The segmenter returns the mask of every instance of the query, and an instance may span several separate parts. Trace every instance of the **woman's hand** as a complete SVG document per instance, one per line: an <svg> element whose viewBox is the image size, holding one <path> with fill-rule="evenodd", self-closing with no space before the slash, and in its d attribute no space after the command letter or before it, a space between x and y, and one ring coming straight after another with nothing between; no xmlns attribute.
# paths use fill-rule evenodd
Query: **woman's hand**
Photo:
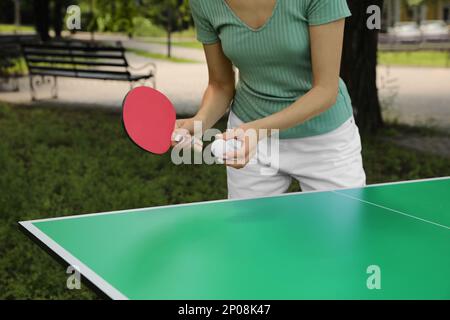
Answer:
<svg viewBox="0 0 450 320"><path fill-rule="evenodd" d="M201 151L203 148L203 143L200 137L195 137L194 134L195 122L199 120L194 117L193 118L183 119L177 120L176 122L174 131L172 135L172 146L174 147L176 146L180 148L189 148L194 145L194 149Z"/></svg>
<svg viewBox="0 0 450 320"><path fill-rule="evenodd" d="M258 144L262 137L257 129L253 128L247 124L246 124L234 129L229 129L224 133L216 136L216 139L222 139L226 141L229 140L234 139L238 140L241 144L241 148L239 149L227 152L224 157L225 165L237 169L241 169L245 167L257 152L257 148Z"/></svg>
<svg viewBox="0 0 450 320"><path fill-rule="evenodd" d="M194 120L193 118L190 118L186 119L181 119L176 121L175 127L172 136L172 145L173 147L177 145L181 144L185 142L184 140L190 140L192 136L194 133Z"/></svg>

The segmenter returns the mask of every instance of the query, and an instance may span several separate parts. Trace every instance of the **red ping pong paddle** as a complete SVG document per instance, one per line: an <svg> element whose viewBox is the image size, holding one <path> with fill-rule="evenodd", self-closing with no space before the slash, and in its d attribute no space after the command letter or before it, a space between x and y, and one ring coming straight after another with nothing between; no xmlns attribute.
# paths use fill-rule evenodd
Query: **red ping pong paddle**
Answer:
<svg viewBox="0 0 450 320"><path fill-rule="evenodd" d="M171 102L165 95L154 89L142 86L134 89L129 92L123 101L122 118L125 130L132 141L145 151L160 155L166 153L171 147L172 134L174 130L176 121L176 112Z"/></svg>

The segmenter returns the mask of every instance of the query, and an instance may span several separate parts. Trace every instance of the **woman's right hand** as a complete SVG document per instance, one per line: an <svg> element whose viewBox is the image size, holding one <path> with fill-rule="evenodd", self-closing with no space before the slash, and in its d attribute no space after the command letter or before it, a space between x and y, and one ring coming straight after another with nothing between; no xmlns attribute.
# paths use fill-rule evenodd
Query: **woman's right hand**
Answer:
<svg viewBox="0 0 450 320"><path fill-rule="evenodd" d="M192 136L195 133L193 132L194 126L194 122L193 118L187 118L189 119L184 119L176 120L175 127L172 136L172 146L175 146L179 144L184 143L185 140L190 140Z"/></svg>
<svg viewBox="0 0 450 320"><path fill-rule="evenodd" d="M200 137L194 137L194 127L195 121L200 121L193 118L186 119L181 119L176 121L175 127L174 131L172 135L172 146L174 147L176 146L182 148L194 146L195 150L202 150L203 144Z"/></svg>

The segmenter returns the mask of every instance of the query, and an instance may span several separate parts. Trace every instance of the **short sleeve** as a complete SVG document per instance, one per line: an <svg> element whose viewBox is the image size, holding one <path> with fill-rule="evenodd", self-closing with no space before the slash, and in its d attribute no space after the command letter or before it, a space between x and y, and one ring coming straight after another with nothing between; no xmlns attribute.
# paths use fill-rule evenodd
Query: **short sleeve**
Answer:
<svg viewBox="0 0 450 320"><path fill-rule="evenodd" d="M218 42L219 38L216 31L210 21L205 14L203 6L208 2L204 3L198 0L190 0L190 5L193 18L196 29L197 37L198 41L204 44L212 44Z"/></svg>
<svg viewBox="0 0 450 320"><path fill-rule="evenodd" d="M307 12L308 21L309 25L317 25L329 23L335 21L351 16L351 13L349 9L347 4L347 0L310 0Z"/></svg>

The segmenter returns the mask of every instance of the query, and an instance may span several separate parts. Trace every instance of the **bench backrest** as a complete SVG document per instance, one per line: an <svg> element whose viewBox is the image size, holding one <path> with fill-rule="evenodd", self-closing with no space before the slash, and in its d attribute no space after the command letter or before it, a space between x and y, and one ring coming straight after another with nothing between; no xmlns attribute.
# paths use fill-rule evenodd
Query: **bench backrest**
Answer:
<svg viewBox="0 0 450 320"><path fill-rule="evenodd" d="M22 44L22 52L27 64L30 74L38 74L50 70L56 70L63 73L67 72L77 76L78 73L85 72L92 74L98 73L100 75L110 74L113 75L117 74L130 76L128 69L128 63L125 54L125 50L119 41L113 46L107 46L103 44L78 41L56 41L46 43Z"/></svg>
<svg viewBox="0 0 450 320"><path fill-rule="evenodd" d="M21 50L21 44L28 42L36 41L36 36L32 35L11 35L5 34L7 35L0 35L0 67L7 66L12 64L20 58Z"/></svg>

